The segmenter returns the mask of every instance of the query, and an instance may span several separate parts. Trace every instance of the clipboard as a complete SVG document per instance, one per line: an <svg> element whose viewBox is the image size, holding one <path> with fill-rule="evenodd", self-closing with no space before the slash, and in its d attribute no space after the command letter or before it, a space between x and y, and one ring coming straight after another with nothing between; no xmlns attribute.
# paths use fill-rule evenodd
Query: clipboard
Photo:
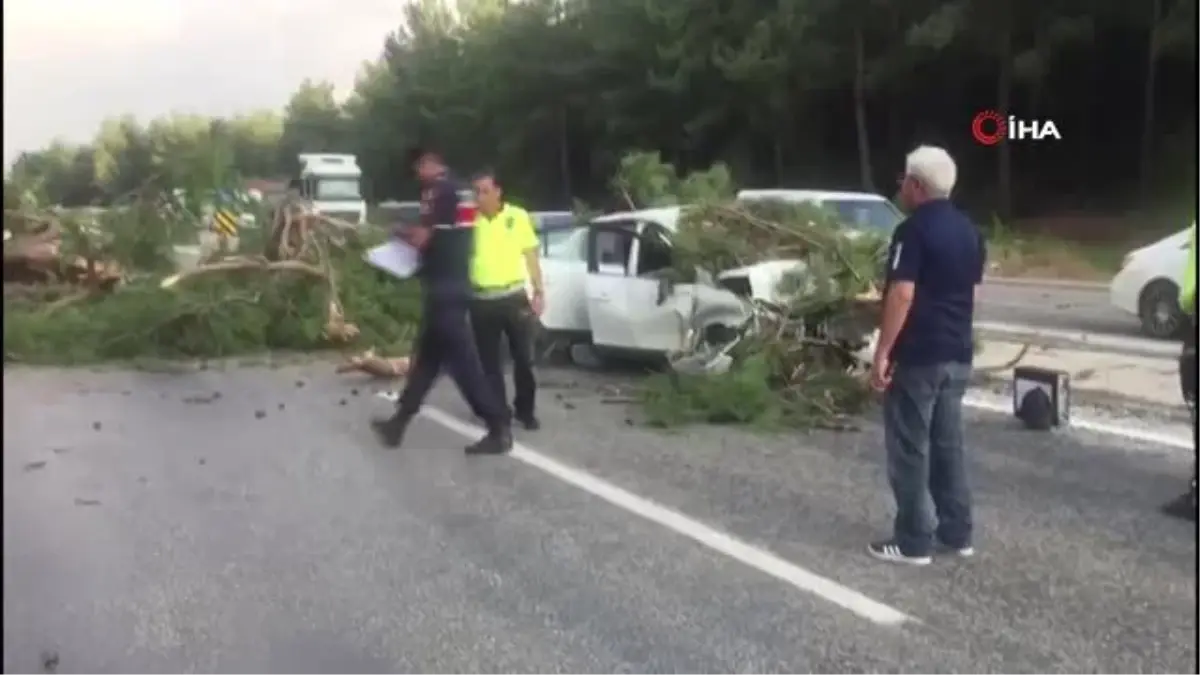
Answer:
<svg viewBox="0 0 1200 675"><path fill-rule="evenodd" d="M419 268L421 255L418 250L405 242L397 239L391 239L385 243L368 250L364 256L367 263L397 278L404 279L411 278Z"/></svg>

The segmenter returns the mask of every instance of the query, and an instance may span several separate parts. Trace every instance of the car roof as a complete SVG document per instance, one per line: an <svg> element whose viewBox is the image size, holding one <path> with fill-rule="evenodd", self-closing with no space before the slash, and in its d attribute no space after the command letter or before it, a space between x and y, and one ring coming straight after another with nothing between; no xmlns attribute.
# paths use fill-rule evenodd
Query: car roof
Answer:
<svg viewBox="0 0 1200 675"><path fill-rule="evenodd" d="M670 206L613 213L598 217L593 219L592 223L601 223L632 219L650 221L658 224L670 231L675 231L683 207L677 206Z"/></svg>
<svg viewBox="0 0 1200 675"><path fill-rule="evenodd" d="M872 193L847 191L800 190L782 189L762 189L760 190L742 190L737 193L737 199L777 199L787 201L804 201L819 202L839 200L853 200L886 203L888 199L881 195ZM592 223L601 223L632 219L655 222L671 232L676 231L683 206L670 206L619 212L604 215L593 219Z"/></svg>
<svg viewBox="0 0 1200 675"><path fill-rule="evenodd" d="M837 200L888 201L884 196L874 193L849 191L811 190L785 189L751 189L738 191L737 199L776 199L788 201L810 201L819 202Z"/></svg>

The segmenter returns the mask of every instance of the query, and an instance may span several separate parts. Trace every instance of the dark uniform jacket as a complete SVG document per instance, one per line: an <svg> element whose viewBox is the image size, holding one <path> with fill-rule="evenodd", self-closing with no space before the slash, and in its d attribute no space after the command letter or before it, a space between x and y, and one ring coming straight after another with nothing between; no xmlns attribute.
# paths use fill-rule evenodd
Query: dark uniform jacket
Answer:
<svg viewBox="0 0 1200 675"><path fill-rule="evenodd" d="M460 219L458 190L455 181L447 175L427 183L422 189L420 226L432 229L429 242L423 253L419 274L425 291L441 297L460 296L467 298L471 293L470 266L473 244L473 219Z"/></svg>

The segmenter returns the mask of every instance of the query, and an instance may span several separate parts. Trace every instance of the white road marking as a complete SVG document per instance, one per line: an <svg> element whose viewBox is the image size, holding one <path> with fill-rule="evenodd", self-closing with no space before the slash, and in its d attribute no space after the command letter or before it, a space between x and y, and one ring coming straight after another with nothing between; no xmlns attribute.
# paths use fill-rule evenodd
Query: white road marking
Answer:
<svg viewBox="0 0 1200 675"><path fill-rule="evenodd" d="M1171 360L1178 359L1181 349L1180 343L1097 333L1065 330L1002 322L974 321L974 328L987 336L1003 335L1015 339L1037 343L1044 342L1053 342L1069 345L1087 346L1099 350L1108 350Z"/></svg>
<svg viewBox="0 0 1200 675"><path fill-rule="evenodd" d="M1158 444L1170 447L1191 450L1193 446L1193 440L1182 436L1151 431L1134 427L1099 422L1073 416L1068 427L1144 442ZM977 409L1009 415L1013 413L1011 402L1001 403L969 395L964 398L964 404Z"/></svg>
<svg viewBox="0 0 1200 675"><path fill-rule="evenodd" d="M617 507L685 536L710 549L854 613L879 625L896 626L917 620L894 608L874 600L852 589L800 567L766 550L752 545L657 503L632 493L591 474L559 462L520 443L516 443L509 456L608 502ZM426 404L421 412L424 416L465 437L475 439L485 430ZM391 392L379 392L380 397L394 400L395 394Z"/></svg>

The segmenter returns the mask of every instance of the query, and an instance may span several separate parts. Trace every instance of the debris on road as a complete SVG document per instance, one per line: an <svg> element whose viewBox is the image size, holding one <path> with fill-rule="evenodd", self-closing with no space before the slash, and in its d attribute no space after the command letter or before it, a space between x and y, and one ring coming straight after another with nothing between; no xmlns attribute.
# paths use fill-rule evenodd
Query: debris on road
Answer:
<svg viewBox="0 0 1200 675"><path fill-rule="evenodd" d="M336 373L343 374L354 372L360 372L379 379L394 379L406 376L411 369L411 359L407 357L398 357L388 358L377 356L374 349L369 349L359 354L350 356L341 364L337 366Z"/></svg>
<svg viewBox="0 0 1200 675"><path fill-rule="evenodd" d="M995 373L1005 375L1012 366L1010 355L1017 355L1021 364L1064 371L1070 375L1074 394L1101 394L1183 409L1183 403L1179 391L1177 362L1169 359L1111 353L1078 348L1074 349L998 340L987 340L976 360L976 372L983 374Z"/></svg>
<svg viewBox="0 0 1200 675"><path fill-rule="evenodd" d="M407 349L402 340L408 324L416 320L415 288L398 291L394 280L384 279L361 259L367 238L383 234L315 211L308 202L296 199L281 204L270 217L257 219L270 227L240 233L239 255L220 248L192 255L198 247L180 244L181 238L206 234L203 217L163 206L150 188L107 209L38 209L31 206L6 212L5 270L6 360L32 363L68 361L75 362L152 357L219 357L256 349L308 350L351 345L360 341L390 349ZM367 313L366 329L352 314ZM70 304L72 313L58 311Z"/></svg>
<svg viewBox="0 0 1200 675"><path fill-rule="evenodd" d="M206 275L252 272L262 274L292 272L322 281L327 285L325 337L335 344L347 343L358 337L360 331L356 325L347 321L338 295L337 276L330 258L330 247L343 247L348 237L356 236L357 227L339 219L316 213L306 204L291 200L281 204L276 208L267 245L260 256L226 256L202 263L191 269L169 276L160 283L161 288L173 288L185 281Z"/></svg>
<svg viewBox="0 0 1200 675"><path fill-rule="evenodd" d="M125 272L119 265L107 259L93 246L64 246L64 234L76 233L75 242L87 241L82 234L84 227L79 223L51 213L28 213L21 211L5 211L4 268L5 295L20 294L34 297L55 307L68 304L91 294L111 291L125 279ZM72 248L80 249L79 253L71 252Z"/></svg>

